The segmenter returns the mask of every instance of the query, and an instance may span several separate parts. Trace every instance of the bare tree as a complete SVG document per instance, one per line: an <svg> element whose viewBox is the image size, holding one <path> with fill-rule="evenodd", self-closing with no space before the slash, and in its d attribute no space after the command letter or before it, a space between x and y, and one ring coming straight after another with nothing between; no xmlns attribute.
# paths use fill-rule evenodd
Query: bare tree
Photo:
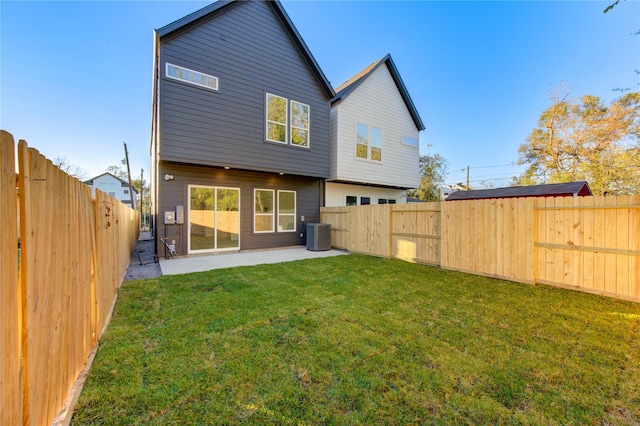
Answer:
<svg viewBox="0 0 640 426"><path fill-rule="evenodd" d="M73 164L64 156L59 155L52 161L54 165L64 172L70 176L78 179L79 180L84 180L87 175L87 171L78 166Z"/></svg>

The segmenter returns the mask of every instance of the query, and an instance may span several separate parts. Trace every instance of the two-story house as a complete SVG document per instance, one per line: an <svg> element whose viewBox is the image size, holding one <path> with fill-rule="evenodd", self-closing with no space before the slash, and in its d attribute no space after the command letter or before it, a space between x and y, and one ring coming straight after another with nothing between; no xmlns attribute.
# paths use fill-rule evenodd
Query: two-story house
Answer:
<svg viewBox="0 0 640 426"><path fill-rule="evenodd" d="M326 206L334 206L400 203L407 203L406 190L419 186L419 132L425 128L394 63L388 54L367 67L336 89L337 94L332 101L331 118L331 152L330 177L326 183Z"/></svg>
<svg viewBox="0 0 640 426"><path fill-rule="evenodd" d="M336 94L279 1L231 1L221 0L155 31L152 126L152 205L156 237L174 240L179 255L268 248L304 244L302 233L306 223L319 221L319 209L324 203L324 183L330 175L329 154L329 121L331 101ZM162 257L163 244L156 240L157 253Z"/></svg>
<svg viewBox="0 0 640 426"><path fill-rule="evenodd" d="M83 182L91 188L92 196L95 196L95 189L98 189L111 197L119 200L135 209L137 208L137 201L138 191L134 188L129 186L129 183L109 173L103 173L103 174ZM130 204L133 197L133 205Z"/></svg>

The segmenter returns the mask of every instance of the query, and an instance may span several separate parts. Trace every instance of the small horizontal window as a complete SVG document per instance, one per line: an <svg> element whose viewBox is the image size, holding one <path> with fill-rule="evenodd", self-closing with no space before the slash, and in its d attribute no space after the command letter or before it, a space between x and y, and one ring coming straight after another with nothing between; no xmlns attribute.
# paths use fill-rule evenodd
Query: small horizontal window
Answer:
<svg viewBox="0 0 640 426"><path fill-rule="evenodd" d="M346 196L346 206L356 206L357 204L357 197L355 196Z"/></svg>
<svg viewBox="0 0 640 426"><path fill-rule="evenodd" d="M415 147L418 147L418 140L413 138L407 137L406 136L402 138L402 142L403 144Z"/></svg>
<svg viewBox="0 0 640 426"><path fill-rule="evenodd" d="M370 197L360 197L360 204L363 205L369 205L371 204L370 199Z"/></svg>
<svg viewBox="0 0 640 426"><path fill-rule="evenodd" d="M217 91L219 89L218 84L218 78L210 75L179 66L168 63L166 63L166 76L169 78L181 81L198 86Z"/></svg>

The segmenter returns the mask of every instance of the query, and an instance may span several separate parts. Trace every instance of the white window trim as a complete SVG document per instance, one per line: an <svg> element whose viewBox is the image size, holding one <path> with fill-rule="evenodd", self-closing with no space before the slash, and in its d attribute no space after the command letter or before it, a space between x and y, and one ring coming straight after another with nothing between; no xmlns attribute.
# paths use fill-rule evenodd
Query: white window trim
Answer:
<svg viewBox="0 0 640 426"><path fill-rule="evenodd" d="M278 212L277 225L277 232L288 233L292 233L297 232L297 195L296 191L290 190L277 190L277 208ZM293 193L294 197L294 213L282 213L282 215L289 216L293 216L293 229L289 230L279 230L281 212L280 214L280 197L279 199L281 193Z"/></svg>
<svg viewBox="0 0 640 426"><path fill-rule="evenodd" d="M294 129L306 130L307 134L307 141L306 145L298 145L294 143L292 137L289 138L291 142L290 143L292 146L301 148L310 149L310 139L311 133L310 135L311 122L310 124L311 118L311 110L310 105L294 100L289 100L289 105L292 110L294 102L301 105L306 106L308 111L307 123L308 127L306 129L304 128L293 126L292 118L289 126L288 133L291 135Z"/></svg>
<svg viewBox="0 0 640 426"><path fill-rule="evenodd" d="M214 91L219 91L219 81L218 77L198 71L193 70L186 67L181 66L166 62L165 67L165 76L170 79L188 84L193 85ZM215 81L215 87L210 86L202 84L189 80L173 76L169 74L169 68L170 66L188 71L197 74L211 78Z"/></svg>
<svg viewBox="0 0 640 426"><path fill-rule="evenodd" d="M374 164L383 164L384 159L378 160L373 160L371 157L372 144L371 129L375 128L381 131L381 144L383 144L384 138L384 132L382 128L374 125L367 124L361 121L356 120L354 126L354 134L353 138L354 146L354 159L358 161L363 161ZM358 124L368 127L368 132L367 158L358 157L357 152L357 130ZM380 147L382 158L382 153L383 147Z"/></svg>
<svg viewBox="0 0 640 426"><path fill-rule="evenodd" d="M311 109L310 105L299 101L274 94L269 92L265 92L265 140L269 142L288 145L294 147L306 149L310 149L311 141ZM286 100L286 119L285 123L269 120L268 115L268 97L271 96ZM301 127L293 126L291 117L292 113L292 104L293 102L307 107L308 113L307 121L308 127L307 129ZM268 130L269 128L269 123L273 123L281 125L285 125L286 130L285 137L285 142L281 141L270 139ZM307 130L307 141L306 145L298 145L293 142L292 133L293 129Z"/></svg>
<svg viewBox="0 0 640 426"><path fill-rule="evenodd" d="M254 188L253 203L253 233L274 233L276 228L275 227L275 219L277 208L276 190L272 189L258 188ZM273 198L274 210L270 213L256 213L256 191L272 192L274 199ZM256 230L256 222L255 218L259 216L271 216L271 230L264 231L260 231Z"/></svg>
<svg viewBox="0 0 640 426"><path fill-rule="evenodd" d="M289 101L287 98L267 92L265 95L265 139L270 142L281 144L289 144L289 107ZM286 108L285 113L286 115L284 123L279 122L271 120L269 120L269 101L268 103L269 96L271 96L285 100ZM269 123L274 123L280 125L284 124L285 127L285 141L274 140L269 138Z"/></svg>

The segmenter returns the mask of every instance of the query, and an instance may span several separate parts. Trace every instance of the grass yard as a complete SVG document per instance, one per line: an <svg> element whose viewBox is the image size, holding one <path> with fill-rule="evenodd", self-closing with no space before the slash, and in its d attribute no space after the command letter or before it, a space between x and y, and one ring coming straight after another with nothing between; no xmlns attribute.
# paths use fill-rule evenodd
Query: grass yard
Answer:
<svg viewBox="0 0 640 426"><path fill-rule="evenodd" d="M102 341L78 403L72 424L271 424L275 425L434 424L638 424L640 420L640 305L572 291L514 283L441 270L437 268L359 255L351 255L124 282L111 324Z"/></svg>

